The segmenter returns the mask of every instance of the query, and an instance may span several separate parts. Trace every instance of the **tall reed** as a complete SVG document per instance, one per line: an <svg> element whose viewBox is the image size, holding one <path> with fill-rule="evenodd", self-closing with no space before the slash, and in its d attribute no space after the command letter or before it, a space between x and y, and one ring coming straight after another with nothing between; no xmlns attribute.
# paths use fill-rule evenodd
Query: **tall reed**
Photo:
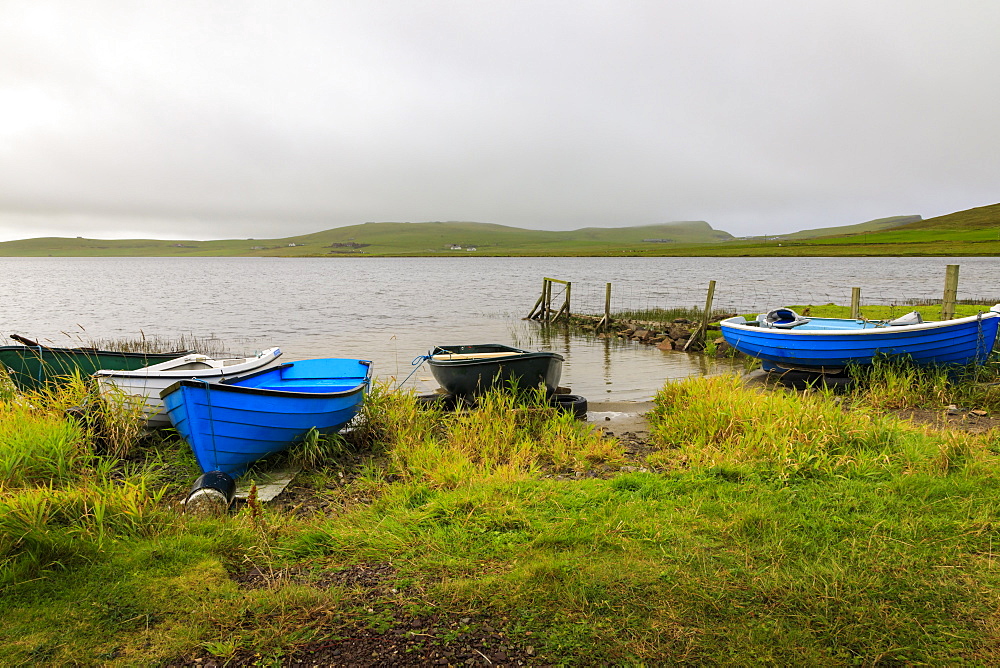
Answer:
<svg viewBox="0 0 1000 668"><path fill-rule="evenodd" d="M117 465L118 457L125 455L139 440L141 407L129 406L127 402L96 396L87 380L77 374L67 377L64 383L49 385L37 391L11 393L0 400L0 582L23 577L42 568L95 554L105 541L120 536L144 535L165 523L165 511L159 504L166 488L151 489L148 475L128 474Z"/></svg>
<svg viewBox="0 0 1000 668"><path fill-rule="evenodd" d="M51 410L74 415L85 429L96 450L117 457L127 457L138 444L144 435L145 422L143 414L145 404L143 399L126 393L117 388L108 388L98 392L92 378L81 376L78 371L62 378L60 383L46 385L37 390L25 392L24 397L35 405Z"/></svg>
<svg viewBox="0 0 1000 668"><path fill-rule="evenodd" d="M988 410L1000 410L1000 366L994 363L964 367L916 366L905 359L878 358L870 365L855 367L849 370L854 381L849 397L852 402L881 410L904 409L940 409L952 404L972 408L982 408Z"/></svg>
<svg viewBox="0 0 1000 668"><path fill-rule="evenodd" d="M505 389L494 390L479 398L475 406L452 412L423 406L413 394L388 392L385 388L376 388L366 402L363 425L358 433L369 442L383 448L388 455L392 473L407 479L422 480L436 486L451 488L491 477L514 479L543 467L561 471L585 471L600 463L619 461L622 457L620 445L591 430L589 425L551 407L541 392L518 393Z"/></svg>
<svg viewBox="0 0 1000 668"><path fill-rule="evenodd" d="M870 365L852 367L850 371L853 382L852 399L875 409L891 409L937 407L948 404L954 389L947 370L941 367L927 366L917 366L905 360L878 358Z"/></svg>
<svg viewBox="0 0 1000 668"><path fill-rule="evenodd" d="M847 412L827 394L816 392L800 394L781 391L763 392L747 388L736 375L694 378L677 383L669 383L657 393L652 414L652 436L663 449L650 460L674 468L713 467L724 466L745 472L764 472L781 477L819 473L871 472L901 466L910 456L911 435L903 426L860 408Z"/></svg>
<svg viewBox="0 0 1000 668"><path fill-rule="evenodd" d="M0 400L0 488L21 487L31 485L63 485L76 478L92 458L84 429L78 424L68 421L60 413L36 409L25 400Z"/></svg>
<svg viewBox="0 0 1000 668"><path fill-rule="evenodd" d="M171 513L160 504L165 489L153 490L140 478L126 481L94 480L73 487L63 488L48 486L0 490L0 583L28 576L53 565L67 565L69 561L81 558L96 557L105 541L127 536L147 536L169 525Z"/></svg>

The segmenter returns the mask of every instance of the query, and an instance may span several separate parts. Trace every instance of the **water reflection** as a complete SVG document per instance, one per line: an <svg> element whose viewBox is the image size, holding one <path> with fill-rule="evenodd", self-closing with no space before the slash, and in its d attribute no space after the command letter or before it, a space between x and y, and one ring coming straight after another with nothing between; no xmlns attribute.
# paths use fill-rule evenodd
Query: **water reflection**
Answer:
<svg viewBox="0 0 1000 668"><path fill-rule="evenodd" d="M718 360L707 356L679 351L662 351L655 347L612 337L602 338L558 325L546 325L533 322L520 322L512 327L513 337L521 347L558 352L566 357L562 384L591 399L639 400L648 399L666 382L696 375L708 375L742 371L742 364L728 359Z"/></svg>

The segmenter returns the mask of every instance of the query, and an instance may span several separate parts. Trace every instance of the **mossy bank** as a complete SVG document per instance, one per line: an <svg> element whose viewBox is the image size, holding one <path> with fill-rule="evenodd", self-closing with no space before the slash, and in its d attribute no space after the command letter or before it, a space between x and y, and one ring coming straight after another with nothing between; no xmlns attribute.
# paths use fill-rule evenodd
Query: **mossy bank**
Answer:
<svg viewBox="0 0 1000 668"><path fill-rule="evenodd" d="M192 665L195 661L252 665L351 665L746 664L996 664L1000 575L994 551L1000 519L1000 432L899 420L896 411L1000 411L997 371L990 367L964 375L881 365L849 394L747 387L734 375L668 383L656 396L647 448L635 449L533 399L494 394L472 410L452 414L428 409L410 395L376 388L366 405L363 424L344 441L334 440L273 504L248 504L223 518L198 518L181 514L177 503L198 472L185 446L167 434L140 440L121 431L115 449L96 443L97 427L65 418L70 392L26 396L7 388L0 403L0 652L10 664Z"/></svg>

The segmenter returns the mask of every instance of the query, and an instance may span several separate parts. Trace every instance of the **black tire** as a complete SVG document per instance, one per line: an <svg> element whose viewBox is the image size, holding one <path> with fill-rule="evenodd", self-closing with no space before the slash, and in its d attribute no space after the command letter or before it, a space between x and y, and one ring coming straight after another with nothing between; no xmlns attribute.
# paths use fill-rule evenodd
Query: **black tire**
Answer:
<svg viewBox="0 0 1000 668"><path fill-rule="evenodd" d="M588 406L588 402L586 398L580 395L568 394L555 394L550 399L550 404L554 406L559 410L572 413L578 419L585 420L587 416Z"/></svg>

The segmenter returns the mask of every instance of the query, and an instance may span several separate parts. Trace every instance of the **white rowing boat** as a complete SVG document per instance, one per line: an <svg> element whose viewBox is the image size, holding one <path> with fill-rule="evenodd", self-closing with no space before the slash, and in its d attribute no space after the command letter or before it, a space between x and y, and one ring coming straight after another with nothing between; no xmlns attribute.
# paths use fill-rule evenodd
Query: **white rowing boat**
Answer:
<svg viewBox="0 0 1000 668"><path fill-rule="evenodd" d="M270 348L251 358L235 358L215 359L203 354L192 354L132 371L100 370L94 373L102 394L121 393L144 401L143 414L150 427L169 427L170 422L164 410L164 405L160 397L160 391L181 380L194 379L212 383L237 375L258 371L274 366L282 353L279 348Z"/></svg>

